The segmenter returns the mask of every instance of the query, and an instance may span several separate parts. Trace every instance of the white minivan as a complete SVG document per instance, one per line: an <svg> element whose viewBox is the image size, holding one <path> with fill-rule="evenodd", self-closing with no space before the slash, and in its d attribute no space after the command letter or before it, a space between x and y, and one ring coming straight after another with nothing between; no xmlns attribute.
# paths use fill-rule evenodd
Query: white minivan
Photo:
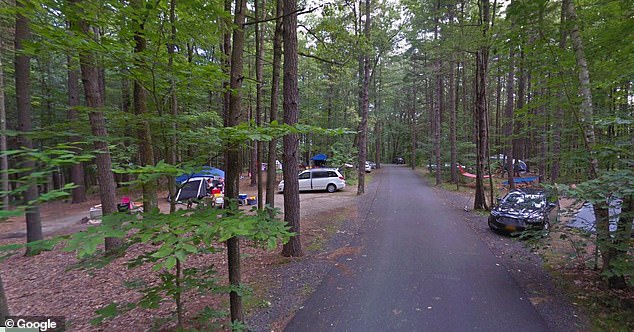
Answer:
<svg viewBox="0 0 634 332"><path fill-rule="evenodd" d="M338 169L332 168L317 168L313 169L307 170L301 172L298 177L299 179L299 191L325 190L331 193L341 189L345 188L345 179ZM279 184L278 188L279 192L283 192L284 188L284 181L282 180Z"/></svg>

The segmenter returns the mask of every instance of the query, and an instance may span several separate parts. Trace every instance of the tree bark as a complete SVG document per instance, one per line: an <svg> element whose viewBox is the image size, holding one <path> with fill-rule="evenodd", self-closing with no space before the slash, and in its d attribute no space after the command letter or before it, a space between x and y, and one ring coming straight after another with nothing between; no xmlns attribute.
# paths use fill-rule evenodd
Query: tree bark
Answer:
<svg viewBox="0 0 634 332"><path fill-rule="evenodd" d="M3 281L0 275L0 321L4 322L6 318L6 317L10 315L9 309L3 282Z"/></svg>
<svg viewBox="0 0 634 332"><path fill-rule="evenodd" d="M245 12L247 9L246 0L236 0L235 5L233 40L233 45L231 55L230 88L231 88L229 108L225 118L225 127L231 127L238 125L242 121L241 98L241 94L243 78L243 60ZM241 169L240 156L240 149L239 145L232 143L225 147L225 168L226 166L225 196L228 200L230 210L237 209L236 202L239 192L239 178ZM241 283L241 271L239 239L236 236L227 240L227 247L229 278L230 285L233 287L239 287ZM242 301L241 297L237 291L230 291L230 300L231 322L240 322L244 321Z"/></svg>
<svg viewBox="0 0 634 332"><path fill-rule="evenodd" d="M449 137L450 141L450 156L451 178L451 183L458 183L457 160L457 108L458 104L456 96L456 83L455 79L456 75L454 54L452 54L449 64L449 88L448 86L449 95L450 128L450 133Z"/></svg>
<svg viewBox="0 0 634 332"><path fill-rule="evenodd" d="M256 27L256 78L257 82L256 91L256 123L258 127L262 127L262 119L263 111L262 107L264 70L264 39L265 25L257 22ZM264 205L263 198L263 175L262 168L264 143L260 141L257 141L257 193L257 201L258 209L262 210ZM266 20L266 0L256 0L256 8L255 6L257 20L262 21Z"/></svg>
<svg viewBox="0 0 634 332"><path fill-rule="evenodd" d="M74 57L70 55L67 58L68 101L69 105L67 116L68 120L72 123L79 120L77 108L80 106L80 95L79 76L80 76L76 61L73 61ZM76 186L71 193L72 198L71 202L74 204L84 202L87 200L86 193L86 187L84 178L85 174L83 165L80 163L70 165L70 172L71 180ZM70 139L74 144L80 141L80 137L74 134ZM79 147L75 147L79 150Z"/></svg>
<svg viewBox="0 0 634 332"><path fill-rule="evenodd" d="M140 78L137 77L134 81L133 86L133 103L136 117L138 122L136 131L139 144L140 163L142 167L155 165L151 131L149 123L147 119L147 91L143 86ZM147 42L145 36L145 17L142 17L143 0L134 0L129 3L138 15L133 16L134 32L134 39L135 45L134 50L136 75L141 76L144 70L144 65L143 54L147 46ZM158 200L156 190L157 185L155 179L142 184L144 211L150 211L158 207Z"/></svg>
<svg viewBox="0 0 634 332"><path fill-rule="evenodd" d="M476 144L477 148L476 159L476 184L474 202L474 209L488 209L484 188L484 183L483 179L484 173L484 165L486 158L487 144L487 138L488 134L487 129L486 115L488 111L487 92L487 73L489 53L488 37L490 5L488 0L478 0L480 11L479 22L481 26L482 39L481 44L476 53L475 111L475 116L477 137Z"/></svg>
<svg viewBox="0 0 634 332"><path fill-rule="evenodd" d="M6 134L7 126L6 117L4 76L2 60L1 54L4 54L4 45L1 38L0 40L0 184L1 182L0 190L7 192L9 191L8 158L5 153L8 147ZM8 194L4 194L2 197L2 201L0 209L5 210L9 210L10 198ZM2 307L0 307L0 314L2 314ZM0 296L4 296L4 292L1 293ZM0 319L4 319L1 316ZM1 280L0 285L1 287Z"/></svg>
<svg viewBox="0 0 634 332"><path fill-rule="evenodd" d="M375 86L375 91L374 95L376 100L376 118L377 116L375 127L375 158L376 168L379 169L381 168L381 154L383 142L382 141L382 124L381 113L382 109L381 104L381 98L379 97L380 93L378 90L382 88L382 73L380 66L374 70L378 69L378 73L377 78L374 82Z"/></svg>
<svg viewBox="0 0 634 332"><path fill-rule="evenodd" d="M174 56L176 49L176 19L175 10L177 0L171 0L170 3L169 17L170 25L170 40L168 44L168 66L170 74L170 113L173 119L176 119L178 115L178 102L176 90L177 88L175 76L174 61ZM173 121L171 125L172 134L170 137L170 143L167 152L167 162L172 165L176 165L177 161L177 152L178 138L177 133L178 131L177 122ZM174 176L168 176L168 185L169 197L175 197L176 182ZM174 213L176 210L176 201L172 198L170 201L170 213Z"/></svg>
<svg viewBox="0 0 634 332"><path fill-rule="evenodd" d="M288 134L283 137L283 166L284 188L284 220L289 227L289 231L295 233L283 247L282 255L288 257L298 257L303 255L301 243L300 220L299 185L298 174L298 134ZM298 86L297 15L297 5L296 0L284 0L284 10L283 26L284 66L283 95L284 123L294 127L298 122Z"/></svg>
<svg viewBox="0 0 634 332"><path fill-rule="evenodd" d="M441 174L442 170L441 163L441 110L443 106L443 83L441 73L442 65L441 54L436 54L436 58L434 62L434 72L435 76L434 81L434 97L435 101L433 111L434 130L433 135L433 141L436 169L435 176L435 183L437 186L441 184L442 180ZM434 38L438 43L439 37L440 5L440 1L436 1L436 5Z"/></svg>
<svg viewBox="0 0 634 332"><path fill-rule="evenodd" d="M33 148L33 143L29 135L32 130L32 125L30 79L30 56L24 53L24 43L31 39L30 24L29 19L20 13L24 8L24 3L19 1L15 4L19 7L16 15L15 40L15 78L18 120L18 142L21 147L28 150ZM24 204L27 204L26 215L27 243L42 240L43 238L39 206L32 203L38 198L38 192L37 185L32 181L28 181L27 188L24 192ZM21 176L28 178L30 174L34 171L36 166L35 162L26 157L21 162L21 168L26 169ZM26 255L37 254L31 247L27 247Z"/></svg>
<svg viewBox="0 0 634 332"><path fill-rule="evenodd" d="M434 119L434 126L433 137L435 164L436 166L435 181L436 186L442 184L441 149L441 109L443 106L443 85L441 73L441 68L442 64L440 59L436 59L434 66L435 67L434 92L434 97L435 101L433 110L434 114L433 121Z"/></svg>
<svg viewBox="0 0 634 332"><path fill-rule="evenodd" d="M112 164L111 157L107 140L108 136L104 115L101 109L104 107L104 103L100 88L99 75L99 71L95 57L91 51L84 49L79 49L79 55L82 80L87 107L89 108L89 120L93 136L95 136L94 147L98 152L96 157L97 171L97 176L99 184L99 190L102 207L103 216L117 212L116 205L116 197L114 177L112 170ZM71 29L76 30L80 33L87 39L92 39L92 32L87 21L82 18L78 19L74 18L71 22ZM105 238L105 249L107 254L112 254L116 253L123 243L122 239L116 238ZM79 4L82 0L69 0L74 4ZM74 17L82 17L80 14Z"/></svg>
<svg viewBox="0 0 634 332"><path fill-rule="evenodd" d="M526 139L523 133L527 116L525 111L520 119L516 119L520 121L514 121L514 134L523 136L514 139L513 148L513 157L518 160L526 159L525 149L526 147ZM525 104L527 77L525 65L525 53L521 48L519 57L518 80L517 93L516 106L515 108L519 110L523 109Z"/></svg>
<svg viewBox="0 0 634 332"><path fill-rule="evenodd" d="M382 131L381 120L377 119L375 126L374 133L375 131L375 158L376 168L380 170L381 164L381 157L382 141L381 143Z"/></svg>
<svg viewBox="0 0 634 332"><path fill-rule="evenodd" d="M558 104L555 113L555 120L558 125L554 126L553 130L552 161L550 179L552 184L556 183L560 175L561 147L562 130L564 126L563 117L564 119L564 109L562 105L564 85L563 81L557 91L557 96ZM567 36L565 8L562 8L560 16L560 33L559 48L561 52L564 52L566 47L566 42ZM562 6L566 6L566 1L563 1Z"/></svg>
<svg viewBox="0 0 634 332"><path fill-rule="evenodd" d="M416 79L412 81L412 104L409 108L409 113L408 115L410 123L410 137L411 141L410 148L410 158L411 162L410 166L412 170L415 170L417 165L417 157L416 155L418 139L418 124L416 112L417 96L418 92ZM416 67L414 62L414 71L416 74L417 70Z"/></svg>
<svg viewBox="0 0 634 332"><path fill-rule="evenodd" d="M225 32L223 36L222 48L224 57L224 65L223 72L230 76L231 64L231 35L229 32ZM226 127L228 118L229 110L231 102L231 96L230 87L231 83L230 80L223 82L223 116L224 124ZM231 13L232 4L232 0L224 0L224 9L226 13ZM232 23L227 20L225 30L229 31ZM193 54L193 47L188 47L188 53ZM189 59L193 59L190 54Z"/></svg>
<svg viewBox="0 0 634 332"><path fill-rule="evenodd" d="M1 153L0 162L1 181L2 183L1 190L7 193L9 189L8 168L8 162L7 157L4 153L7 149L7 141L5 133L6 129L6 112L5 108L4 79L2 59L1 53L2 55L4 52L4 44L0 38L0 132L0 155ZM0 274L0 321L4 322L6 317L10 315L6 295L3 284L3 281ZM9 195L3 195L1 209L8 210L9 206Z"/></svg>
<svg viewBox="0 0 634 332"><path fill-rule="evenodd" d="M361 108L360 110L361 120L359 125L358 136L358 179L357 195L362 195L365 191L365 165L367 158L367 138L368 124L369 102L370 61L368 51L364 51L362 58L363 66L363 78L361 96ZM365 0L365 11L364 34L366 42L369 43L370 39L370 32L371 18L370 14L371 10L371 4L370 0Z"/></svg>
<svg viewBox="0 0 634 332"><path fill-rule="evenodd" d="M509 51L509 67L508 71L506 93L507 91L507 99L505 107L505 118L503 131L505 152L505 159L502 161L507 171L507 176L510 190L515 189L514 174L514 165L513 160L514 156L513 151L513 139L512 141L514 124L514 96L515 52L515 48L513 44Z"/></svg>
<svg viewBox="0 0 634 332"><path fill-rule="evenodd" d="M282 21L283 9L283 0L276 0L276 17L277 17L273 41L273 63L271 83L270 118L271 123L277 121L278 115L280 72L282 52L282 35L283 25ZM266 202L270 207L275 207L275 194L277 183L276 170L277 150L278 140L274 138L269 143L267 165L268 163L267 174Z"/></svg>
<svg viewBox="0 0 634 332"><path fill-rule="evenodd" d="M570 23L570 31L569 31L579 73L580 92L582 100L581 106L578 118L582 128L585 148L588 155L589 170L588 175L589 179L596 179L599 175L599 166L597 156L594 150L596 143L594 124L594 113L591 87L589 71L584 49L583 43L579 29L577 16L573 0L564 0L562 3L563 8ZM603 270L609 271L613 269L613 263L618 261L618 255L621 254L617 249L611 238L609 228L609 222L608 201L603 203L594 205L594 210L597 221L597 244L601 253L603 264ZM621 273L608 278L610 288L619 288L625 285L625 278Z"/></svg>

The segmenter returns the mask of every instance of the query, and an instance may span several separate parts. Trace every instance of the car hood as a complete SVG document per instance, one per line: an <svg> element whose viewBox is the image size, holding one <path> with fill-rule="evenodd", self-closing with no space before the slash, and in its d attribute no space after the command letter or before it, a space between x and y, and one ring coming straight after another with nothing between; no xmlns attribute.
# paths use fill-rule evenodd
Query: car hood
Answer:
<svg viewBox="0 0 634 332"><path fill-rule="evenodd" d="M532 218L540 215L543 209L539 208L523 208L514 206L500 205L492 210L491 214L495 216L501 216L521 219Z"/></svg>

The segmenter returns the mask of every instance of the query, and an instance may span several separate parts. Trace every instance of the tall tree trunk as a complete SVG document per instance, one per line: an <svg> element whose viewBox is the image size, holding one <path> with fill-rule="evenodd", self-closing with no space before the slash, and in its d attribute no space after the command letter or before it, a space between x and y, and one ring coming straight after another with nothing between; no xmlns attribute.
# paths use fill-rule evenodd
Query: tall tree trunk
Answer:
<svg viewBox="0 0 634 332"><path fill-rule="evenodd" d="M225 28L227 32L224 33L223 38L222 47L224 59L224 63L223 72L229 76L230 76L231 64L231 35L229 31L232 23L227 20ZM228 118L229 110L231 102L230 80L223 82L223 116L224 124L226 127ZM231 12L232 4L232 0L224 0L224 10L227 14ZM193 46L188 46L189 59L192 59L193 50Z"/></svg>
<svg viewBox="0 0 634 332"><path fill-rule="evenodd" d="M433 110L434 114L434 130L433 134L434 148L434 153L436 168L435 181L436 185L440 185L442 181L441 172L442 172L441 161L441 109L443 106L442 79L441 72L441 60L437 59L434 65L435 69L434 90L434 97L435 101Z"/></svg>
<svg viewBox="0 0 634 332"><path fill-rule="evenodd" d="M2 59L2 54L4 54L4 45L2 39L0 39L0 182L1 184L0 189L4 192L9 192L8 158L5 153L8 147L6 134L7 126L6 118L4 77ZM0 209L8 211L10 202L8 194L3 194ZM0 305L0 314L2 314L2 308ZM4 296L4 292L1 292L0 296ZM0 281L0 287L2 284L0 279ZM4 319L1 316L0 319Z"/></svg>
<svg viewBox="0 0 634 332"><path fill-rule="evenodd" d="M411 162L410 166L412 170L415 170L417 165L417 158L416 151L417 153L418 133L418 124L416 112L417 96L418 92L416 79L412 81L412 104L409 108L410 132L411 141L410 148L410 158ZM414 62L414 72L417 72L416 67Z"/></svg>
<svg viewBox="0 0 634 332"><path fill-rule="evenodd" d="M303 255L301 243L300 220L299 185L298 174L298 134L288 134L283 137L283 165L284 189L284 220L289 227L289 231L295 233L283 247L282 255L288 257L298 257ZM298 76L297 11L297 0L284 0L283 36L284 56L283 104L284 114L284 123L294 127L298 122Z"/></svg>
<svg viewBox="0 0 634 332"><path fill-rule="evenodd" d="M225 127L231 127L236 126L242 121L241 98L241 94L243 78L243 63L244 31L245 13L247 9L246 0L236 0L235 5L235 9L233 39L233 44L231 56L230 86L231 90L229 108L225 118ZM240 146L233 144L229 144L225 149L225 164L226 168L225 195L229 201L230 210L237 209L236 200L239 194L239 178L241 169L240 156ZM241 283L240 249L239 240L236 236L227 240L227 247L229 278L230 285L233 287L239 287ZM242 302L241 296L235 291L230 291L230 300L231 322L244 322Z"/></svg>
<svg viewBox="0 0 634 332"><path fill-rule="evenodd" d="M169 19L170 23L170 40L168 44L168 66L170 74L170 113L173 119L176 119L178 115L178 102L176 90L177 88L175 76L174 61L174 56L176 49L176 21L175 10L177 0L171 0L170 3ZM167 152L167 162L172 165L176 165L177 161L177 154L178 138L177 134L178 130L176 121L173 121L171 125L172 133L170 137L170 143ZM174 198L175 196L176 182L174 176L168 176L168 185L169 197ZM174 213L176 210L176 202L174 199L170 199L170 213Z"/></svg>
<svg viewBox="0 0 634 332"><path fill-rule="evenodd" d="M256 91L256 123L258 127L262 127L262 121L263 111L262 107L264 70L264 38L265 24L257 23L256 26L256 78L257 82ZM264 205L263 198L263 179L262 168L264 143L257 140L257 186L258 184L257 193L258 210L262 210ZM266 0L256 0L256 19L263 22L266 18Z"/></svg>
<svg viewBox="0 0 634 332"><path fill-rule="evenodd" d="M139 144L140 162L141 166L151 166L155 165L151 131L149 123L147 119L147 91L143 86L140 78L135 78L133 86L133 99L135 114L137 118L137 136ZM145 35L145 22L146 18L141 14L144 0L132 0L129 5L138 13L134 17L134 36L135 46L134 50L135 56L135 65L138 76L142 76L144 69L144 65L143 54L147 46ZM157 185L155 180L151 180L142 184L144 211L150 211L158 207L158 200L156 190Z"/></svg>
<svg viewBox="0 0 634 332"><path fill-rule="evenodd" d="M79 120L79 118L77 109L80 105L79 69L76 62L75 57L69 55L67 58L68 100L69 106L67 114L68 119L71 123ZM84 178L85 174L83 165L80 163L71 165L70 170L71 181L77 186L72 191L72 203L79 203L87 201L86 192L86 187ZM69 139L74 143L80 142L80 136L74 135ZM78 149L80 147L74 146Z"/></svg>
<svg viewBox="0 0 634 332"><path fill-rule="evenodd" d="M542 183L545 181L546 173L546 161L548 150L548 136L549 124L552 120L548 118L545 104L541 104L537 109L537 118L541 119L541 129L539 130L538 139L537 146L538 144L538 156L539 182ZM545 82L539 82L539 86L543 87L539 91L539 96L536 96L542 100L548 100L553 97L549 95L546 98L546 93ZM549 99L542 99L547 98Z"/></svg>
<svg viewBox="0 0 634 332"><path fill-rule="evenodd" d="M377 118L375 125L375 130L374 128L375 136L375 160L376 168L380 170L381 164L381 154L382 144L381 140L382 134L382 129L381 120Z"/></svg>
<svg viewBox="0 0 634 332"><path fill-rule="evenodd" d="M562 4L563 8L570 23L570 36L574 51L579 74L580 93L582 100L580 111L578 116L583 132L584 143L588 158L589 170L588 175L589 179L596 179L599 175L599 166L597 156L594 150L596 143L594 124L594 113L591 87L589 71L584 49L583 43L579 29L577 16L573 0L564 0ZM608 202L599 203L594 205L594 210L597 221L597 239L602 258L604 271L614 271L616 274L608 278L610 288L623 288L626 284L624 275L612 264L618 261L618 255L621 254L617 249L610 236L609 225L609 221Z"/></svg>
<svg viewBox="0 0 634 332"><path fill-rule="evenodd" d="M589 71L582 40L577 21L578 20L573 0L564 0L562 4L565 8L566 14L570 23L570 35L575 54L576 61L579 72L579 76L580 90L582 101L579 117L582 126L584 137L584 142L588 153L589 171L588 177L591 179L598 178L599 170L598 160L593 150L596 142L593 120L593 105Z"/></svg>
<svg viewBox="0 0 634 332"><path fill-rule="evenodd" d="M456 96L456 83L455 54L452 54L449 64L449 85L448 89L449 95L450 128L450 133L449 137L450 141L450 156L451 178L451 183L458 183L457 160L457 108L458 104Z"/></svg>
<svg viewBox="0 0 634 332"><path fill-rule="evenodd" d="M257 171L258 153L258 142L254 140L251 142L250 146L247 150L248 153L249 167L248 171L250 180L249 187L255 187L257 184L257 177L258 169ZM253 109L252 100L253 98L251 89L249 89L248 102L248 116L249 122L257 122L256 113ZM249 77L253 77L253 76L249 69Z"/></svg>
<svg viewBox="0 0 634 332"><path fill-rule="evenodd" d="M502 161L507 171L507 176L510 190L515 189L514 172L514 165L513 160L514 156L513 151L513 139L512 141L514 124L514 93L515 59L515 48L513 44L509 51L509 67L508 71L506 93L507 91L507 99L505 107L505 118L503 131L505 152L505 159Z"/></svg>
<svg viewBox="0 0 634 332"><path fill-rule="evenodd" d="M276 0L276 23L273 41L273 63L271 83L270 115L269 119L271 123L277 121L278 115L279 93L280 71L282 52L282 35L283 25L282 21L283 9L283 0ZM274 138L269 143L267 165L268 163L267 174L266 202L270 207L275 207L275 194L277 182L276 173L277 148L278 140Z"/></svg>
<svg viewBox="0 0 634 332"><path fill-rule="evenodd" d="M362 58L363 64L363 79L361 95L361 119L358 132L358 166L358 180L357 195L362 195L365 191L365 165L367 158L367 141L369 102L369 92L370 70L370 60L368 52L365 50ZM365 11L364 34L366 42L369 42L370 38L370 26L371 22L370 9L371 4L370 0L365 0Z"/></svg>
<svg viewBox="0 0 634 332"><path fill-rule="evenodd" d="M94 147L98 152L96 157L97 175L103 216L117 212L116 205L116 197L114 177L112 170L112 162L107 139L108 133L106 127L105 119L102 109L104 105L103 97L101 95L99 79L99 71L95 57L91 51L84 49L79 50L80 65L86 103L89 110L89 120L93 136L95 136ZM78 19L81 15L75 15L71 22L71 29L75 30L82 34L85 39L93 38L88 22L84 18ZM123 240L116 238L105 238L105 249L107 254L114 254L122 246ZM69 0L74 4L80 4L82 0Z"/></svg>
<svg viewBox="0 0 634 332"><path fill-rule="evenodd" d="M418 86L416 80L412 80L412 104L409 109L410 133L410 157L412 170L415 170L418 163L416 159L416 151L418 148L418 123L416 113L416 105L418 101ZM412 68L414 73L418 73L415 57L412 57ZM425 62L425 67L427 64Z"/></svg>
<svg viewBox="0 0 634 332"><path fill-rule="evenodd" d="M504 147L501 145L501 141L502 131L500 122L501 120L501 116L502 86L502 71L501 56L498 56L496 61L497 65L497 70L496 95L495 121L494 132L493 136L495 140L494 145L496 148L496 154L498 149L503 151Z"/></svg>
<svg viewBox="0 0 634 332"><path fill-rule="evenodd" d="M379 169L381 168L381 152L383 143L382 140L382 129L381 110L382 112L381 99L379 90L382 86L382 73L380 66L374 70L378 69L378 73L377 77L374 81L375 89L374 95L376 107L376 118L377 116L375 127L375 158L376 168Z"/></svg>
<svg viewBox="0 0 634 332"><path fill-rule="evenodd" d="M23 2L19 1L15 4L19 7L16 16L15 39L15 75L18 121L18 142L22 148L29 149L33 149L33 143L29 135L32 130L30 84L30 56L24 53L24 44L29 40L31 36L29 19L20 12L26 7ZM39 206L33 203L38 197L38 192L37 185L31 180L27 185L27 189L23 193L26 206L27 204L26 215L27 243L42 240L43 238ZM28 178L31 173L35 171L36 163L27 157L21 163L21 167L25 170L22 176ZM26 255L37 254L31 247L27 247Z"/></svg>
<svg viewBox="0 0 634 332"><path fill-rule="evenodd" d="M513 149L513 157L518 160L522 159L526 159L525 148L526 150L526 134L524 133L526 126L525 126L527 119L526 112L522 112L522 117L514 121L514 134L522 137L514 138ZM524 108L525 102L527 80L527 76L525 62L525 53L522 46L519 57L518 79L516 109L520 110Z"/></svg>
<svg viewBox="0 0 634 332"><path fill-rule="evenodd" d="M555 125L553 129L553 137L552 154L553 158L550 177L551 183L556 183L560 175L561 149L561 144L562 132L564 125L564 107L562 106L564 85L562 81L561 87L557 89L557 98L558 104L555 113L555 120L558 125ZM560 35L559 46L560 52L564 52L566 47L566 42L567 36L565 8L562 8L560 16ZM562 6L566 6L566 1L563 1ZM563 73L559 74L563 76Z"/></svg>
<svg viewBox="0 0 634 332"><path fill-rule="evenodd" d="M441 172L442 169L441 164L441 109L443 106L443 85L441 73L442 65L441 54L435 54L436 58L434 62L434 72L435 76L434 81L435 86L434 89L434 97L435 101L433 111L434 130L433 135L433 140L435 160L436 167L435 178L436 185L440 185L442 181ZM437 42L439 38L440 0L437 0L436 5L434 38Z"/></svg>
<svg viewBox="0 0 634 332"><path fill-rule="evenodd" d="M484 165L486 158L488 131L486 117L488 111L487 94L487 71L489 54L488 35L489 25L490 5L488 0L478 0L480 12L479 22L481 26L482 39L481 44L476 54L475 108L475 116L477 137L476 144L477 148L476 161L476 184L474 202L474 209L488 209L484 188L484 183L483 179L484 173Z"/></svg>
<svg viewBox="0 0 634 332"><path fill-rule="evenodd" d="M6 317L10 315L9 309L3 282L3 281L0 275L0 321L4 322Z"/></svg>

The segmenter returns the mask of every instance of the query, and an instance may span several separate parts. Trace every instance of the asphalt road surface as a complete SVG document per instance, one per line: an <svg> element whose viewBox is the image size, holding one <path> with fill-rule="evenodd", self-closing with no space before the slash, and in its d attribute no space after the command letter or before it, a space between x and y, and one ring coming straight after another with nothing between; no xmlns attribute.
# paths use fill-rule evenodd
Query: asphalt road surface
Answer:
<svg viewBox="0 0 634 332"><path fill-rule="evenodd" d="M343 257L287 325L286 331L546 331L547 326L515 281L495 256L462 220L459 211L445 207L432 188L406 166L387 166L375 178L379 186L378 191L370 197L360 216L366 224L350 246L359 252L353 256Z"/></svg>

